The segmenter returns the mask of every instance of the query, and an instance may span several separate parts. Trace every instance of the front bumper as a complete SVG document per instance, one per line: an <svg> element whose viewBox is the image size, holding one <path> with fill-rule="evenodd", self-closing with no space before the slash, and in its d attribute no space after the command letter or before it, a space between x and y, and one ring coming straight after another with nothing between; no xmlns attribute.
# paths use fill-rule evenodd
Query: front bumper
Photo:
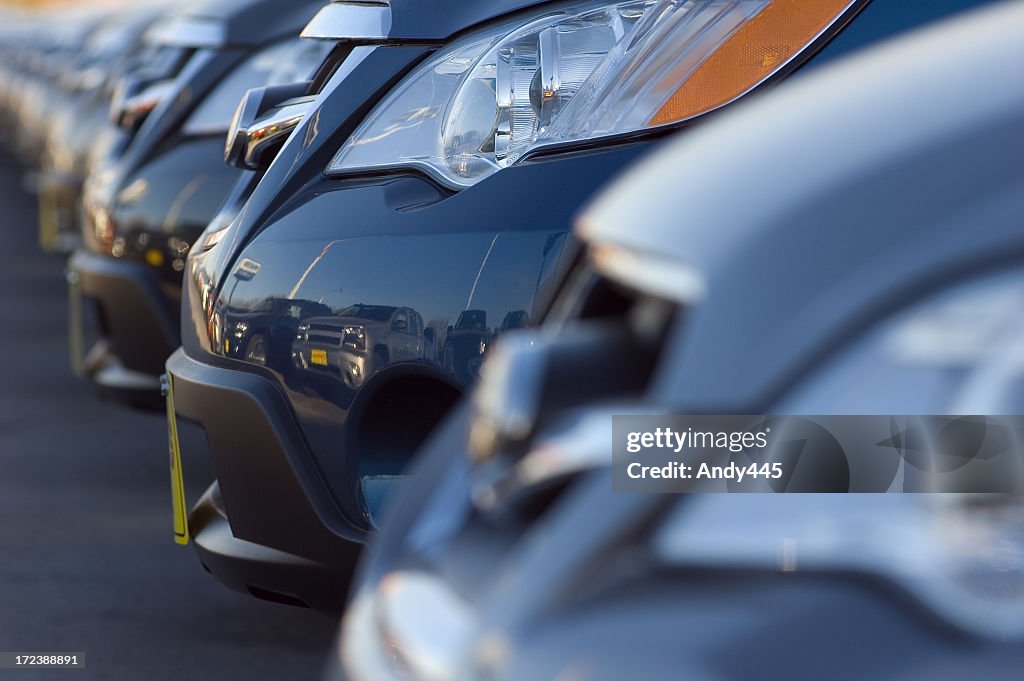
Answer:
<svg viewBox="0 0 1024 681"><path fill-rule="evenodd" d="M330 566L238 538L233 535L220 492L219 483L213 483L190 514L189 521L197 555L204 568L223 584L234 590L268 601L303 607L315 607L331 615L337 615L345 598L348 585Z"/></svg>
<svg viewBox="0 0 1024 681"><path fill-rule="evenodd" d="M165 360L179 344L179 323L173 311L174 304L163 291L157 277L143 264L120 260L78 249L68 263L70 344L72 365L77 373L90 379L105 392L117 398L150 401L159 405L159 379Z"/></svg>
<svg viewBox="0 0 1024 681"><path fill-rule="evenodd" d="M206 431L219 489L209 491L194 509L188 522L202 564L220 581L231 588L269 600L302 605L336 615L343 607L352 573L362 549L363 533L341 515L312 459L284 397L269 379L249 372L227 369L196 361L179 348L167 362L167 372L174 387L175 416L197 423Z"/></svg>

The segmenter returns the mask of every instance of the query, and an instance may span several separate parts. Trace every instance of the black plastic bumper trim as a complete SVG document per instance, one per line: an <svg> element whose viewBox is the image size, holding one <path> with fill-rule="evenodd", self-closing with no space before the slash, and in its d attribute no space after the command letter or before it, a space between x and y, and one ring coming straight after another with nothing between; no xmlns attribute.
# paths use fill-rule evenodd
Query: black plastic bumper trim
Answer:
<svg viewBox="0 0 1024 681"><path fill-rule="evenodd" d="M340 577L337 568L312 561L258 544L239 539L233 535L227 518L214 501L217 483L213 484L197 504L189 519L190 530L193 534L196 553L203 566L220 582L231 589L272 602L309 607L331 616L339 615L346 599L349 579Z"/></svg>
<svg viewBox="0 0 1024 681"><path fill-rule="evenodd" d="M71 295L78 295L92 299L100 306L105 324L104 334L108 352L127 370L151 376L155 385L167 358L180 344L177 319L171 312L169 303L162 292L156 276L141 264L100 255L79 248L69 260L69 276L72 283Z"/></svg>
<svg viewBox="0 0 1024 681"><path fill-rule="evenodd" d="M333 500L283 396L269 379L246 372L209 365L195 360L179 348L165 365L173 383L176 415L200 425L206 432L231 537L237 540L322 566L337 584L345 587L361 551L365 533L345 518ZM254 587L299 595L298 586L289 590L259 583L262 568L248 550L241 554L251 557L234 561L237 574L221 580L228 584L245 584L250 593ZM191 525L209 517L197 505L189 528L195 533L203 528ZM209 541L197 538L197 551L211 553ZM323 609L307 594L301 596L312 608ZM303 570L296 570L295 579L301 582ZM210 571L217 573L210 561L204 561ZM227 548L220 555L232 554ZM278 575L275 582L285 579Z"/></svg>

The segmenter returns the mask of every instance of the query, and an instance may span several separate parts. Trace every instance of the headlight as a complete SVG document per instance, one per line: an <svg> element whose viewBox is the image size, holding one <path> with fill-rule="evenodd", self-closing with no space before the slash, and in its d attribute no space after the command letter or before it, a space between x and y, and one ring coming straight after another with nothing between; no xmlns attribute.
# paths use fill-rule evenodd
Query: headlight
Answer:
<svg viewBox="0 0 1024 681"><path fill-rule="evenodd" d="M540 148L629 133L676 123L722 106L749 91L791 61L854 4L849 0L640 0L606 2L576 4L462 40L415 70L370 114L329 164L328 174L403 166L419 167L454 187L468 187Z"/></svg>
<svg viewBox="0 0 1024 681"><path fill-rule="evenodd" d="M427 573L407 572L392 572L383 578L376 593L361 592L357 595L342 622L341 658L343 666L353 678L383 680L452 681L470 642L475 623L470 605L464 601L442 581Z"/></svg>
<svg viewBox="0 0 1024 681"><path fill-rule="evenodd" d="M654 542L659 555L671 563L705 567L753 568L786 571L855 571L890 580L948 622L973 633L999 637L1024 637L1024 504L1017 494L798 494L782 495L706 494L689 496L675 509ZM960 282L892 317L839 354L780 405L779 414L835 413L954 414L1020 414L1024 373L1024 325L1015 313L1024 302L1024 272L1007 270ZM1021 489L1024 475L1017 438L1000 456L965 463L958 469L962 475L969 470L977 489ZM952 446L917 452L921 457L957 455L961 450ZM924 458L912 466L925 473L931 469Z"/></svg>
<svg viewBox="0 0 1024 681"><path fill-rule="evenodd" d="M957 282L894 315L850 343L790 392L774 411L781 414L1023 414L1024 399L1024 322L1013 312L1024 305L1024 271L1015 269L995 272Z"/></svg>
<svg viewBox="0 0 1024 681"><path fill-rule="evenodd" d="M1006 495L900 494L872 495L744 495L708 494L689 497L680 505L655 538L656 553L669 563L698 567L777 570L787 572L854 571L874 575L895 583L945 620L971 632L1003 638L1024 636L1024 515L1020 497Z"/></svg>
<svg viewBox="0 0 1024 681"><path fill-rule="evenodd" d="M364 327L360 326L345 326L343 329L343 346L359 351L366 350L366 340Z"/></svg>

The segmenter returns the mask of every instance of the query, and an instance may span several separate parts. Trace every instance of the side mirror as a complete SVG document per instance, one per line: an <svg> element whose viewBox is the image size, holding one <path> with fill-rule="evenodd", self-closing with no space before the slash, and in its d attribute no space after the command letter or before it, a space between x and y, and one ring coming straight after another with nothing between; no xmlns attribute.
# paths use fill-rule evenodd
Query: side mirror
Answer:
<svg viewBox="0 0 1024 681"><path fill-rule="evenodd" d="M243 97L233 117L225 143L225 162L238 168L250 170L264 168L268 166L287 138L311 109L315 96L306 95L310 86L309 80L285 85L251 88Z"/></svg>
<svg viewBox="0 0 1024 681"><path fill-rule="evenodd" d="M133 76L126 76L117 84L111 101L110 120L114 125L132 131L137 130L149 114L173 89L173 80L164 80Z"/></svg>
<svg viewBox="0 0 1024 681"><path fill-rule="evenodd" d="M650 377L656 353L645 349L629 326L606 321L593 321L564 327L555 339L534 331L510 331L496 344L488 360L473 399L474 415L469 438L472 458L481 461L490 458L506 445L526 442L536 431L542 420L586 399L611 399L638 393Z"/></svg>
<svg viewBox="0 0 1024 681"><path fill-rule="evenodd" d="M403 319L396 319L392 325L393 330L400 331L405 331L409 329L409 324L407 320Z"/></svg>

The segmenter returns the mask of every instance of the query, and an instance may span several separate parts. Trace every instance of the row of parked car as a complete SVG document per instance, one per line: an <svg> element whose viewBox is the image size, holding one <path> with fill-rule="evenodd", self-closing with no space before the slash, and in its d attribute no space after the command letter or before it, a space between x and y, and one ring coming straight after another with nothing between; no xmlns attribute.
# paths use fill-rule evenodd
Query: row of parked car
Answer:
<svg viewBox="0 0 1024 681"><path fill-rule="evenodd" d="M345 615L327 677L362 681L475 679L866 678L1016 678L1024 657L1024 567L1020 502L1015 496L640 495L611 492L612 414L1017 414L1021 406L1024 272L1024 3L958 0L493 0L489 2L200 0L55 13L10 14L0 30L0 102L8 142L36 169L42 247L68 256L72 365L106 396L139 406L167 406L175 534L217 580L259 598ZM202 452L181 452L179 419L204 429L217 478L190 510L180 468Z"/></svg>

